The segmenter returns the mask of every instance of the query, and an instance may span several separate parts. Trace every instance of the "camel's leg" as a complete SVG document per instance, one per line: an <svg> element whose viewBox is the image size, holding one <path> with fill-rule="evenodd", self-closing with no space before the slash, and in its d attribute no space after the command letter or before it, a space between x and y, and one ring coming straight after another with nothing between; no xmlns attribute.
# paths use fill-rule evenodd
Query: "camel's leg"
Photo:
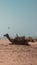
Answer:
<svg viewBox="0 0 37 65"><path fill-rule="evenodd" d="M13 45L15 43L12 42L10 43L9 44L9 45Z"/></svg>

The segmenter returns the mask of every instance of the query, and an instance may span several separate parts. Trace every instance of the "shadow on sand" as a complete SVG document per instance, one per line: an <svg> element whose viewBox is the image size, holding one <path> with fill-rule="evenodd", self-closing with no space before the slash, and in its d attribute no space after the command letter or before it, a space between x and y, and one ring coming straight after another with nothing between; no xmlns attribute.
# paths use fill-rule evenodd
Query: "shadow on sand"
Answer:
<svg viewBox="0 0 37 65"><path fill-rule="evenodd" d="M23 42L25 43L21 42L12 42L14 43L9 43L9 45L22 45L29 46L31 45L27 43L29 42Z"/></svg>

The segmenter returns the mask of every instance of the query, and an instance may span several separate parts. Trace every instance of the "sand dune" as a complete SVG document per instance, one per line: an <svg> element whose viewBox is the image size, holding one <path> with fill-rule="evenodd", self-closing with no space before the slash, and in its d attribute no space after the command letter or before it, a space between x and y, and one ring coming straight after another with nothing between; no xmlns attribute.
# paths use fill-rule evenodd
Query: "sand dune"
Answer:
<svg viewBox="0 0 37 65"><path fill-rule="evenodd" d="M35 42L36 43L29 42L30 46L20 45L9 45L10 42L7 40L0 40L0 65L37 65L37 43Z"/></svg>

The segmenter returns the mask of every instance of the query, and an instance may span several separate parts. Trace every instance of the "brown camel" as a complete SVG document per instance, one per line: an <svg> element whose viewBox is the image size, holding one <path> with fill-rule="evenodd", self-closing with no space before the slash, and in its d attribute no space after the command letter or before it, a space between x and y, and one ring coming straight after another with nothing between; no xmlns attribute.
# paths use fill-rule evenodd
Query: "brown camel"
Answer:
<svg viewBox="0 0 37 65"><path fill-rule="evenodd" d="M7 37L10 42L12 42L12 44L23 45L29 45L27 40L26 40L24 36L22 37L16 37L13 39L10 38L9 34L6 34L3 36Z"/></svg>

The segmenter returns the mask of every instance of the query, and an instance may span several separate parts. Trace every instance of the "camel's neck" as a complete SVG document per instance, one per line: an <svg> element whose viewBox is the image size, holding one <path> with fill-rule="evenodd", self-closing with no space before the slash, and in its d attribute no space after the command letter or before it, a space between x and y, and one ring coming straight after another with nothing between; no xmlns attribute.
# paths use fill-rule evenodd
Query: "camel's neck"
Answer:
<svg viewBox="0 0 37 65"><path fill-rule="evenodd" d="M11 42L14 40L10 38L10 36L6 36L10 42Z"/></svg>

